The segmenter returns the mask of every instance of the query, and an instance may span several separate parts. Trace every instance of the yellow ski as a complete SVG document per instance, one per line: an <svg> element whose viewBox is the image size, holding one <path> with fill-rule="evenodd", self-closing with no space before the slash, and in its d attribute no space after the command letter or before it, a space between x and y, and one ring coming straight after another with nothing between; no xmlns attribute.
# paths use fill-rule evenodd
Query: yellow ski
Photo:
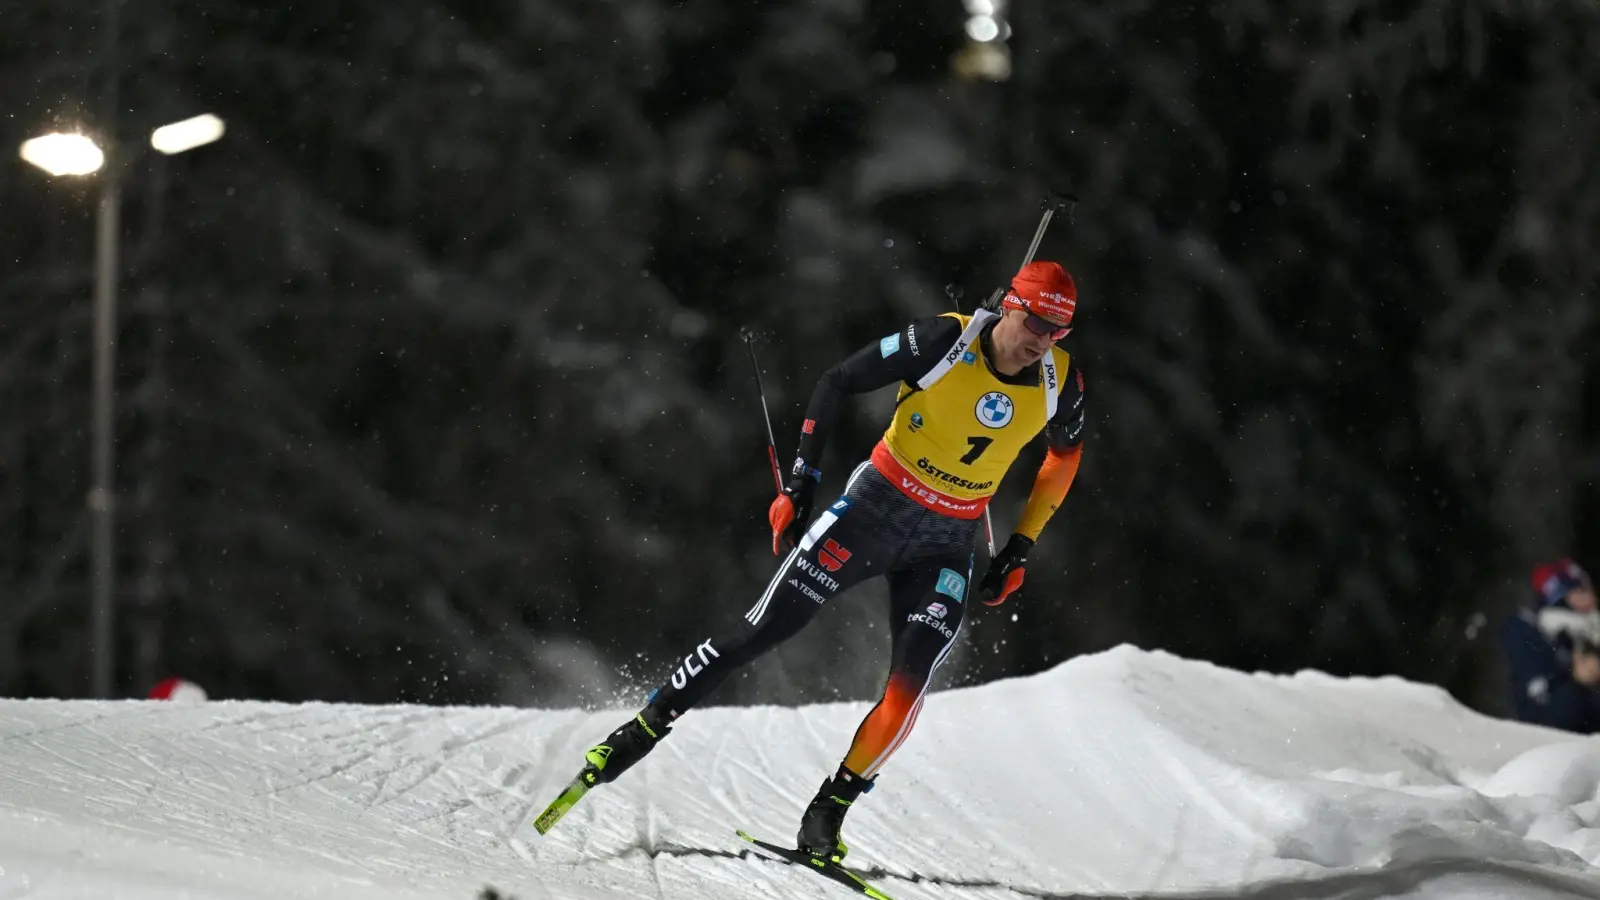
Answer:
<svg viewBox="0 0 1600 900"><path fill-rule="evenodd" d="M586 794L590 787L581 776L569 784L533 823L539 834L544 835Z"/></svg>
<svg viewBox="0 0 1600 900"><path fill-rule="evenodd" d="M812 855L799 849L785 847L756 838L741 829L736 832L743 839L779 861L812 871L874 900L893 900L888 895L879 890L860 876L836 861Z"/></svg>

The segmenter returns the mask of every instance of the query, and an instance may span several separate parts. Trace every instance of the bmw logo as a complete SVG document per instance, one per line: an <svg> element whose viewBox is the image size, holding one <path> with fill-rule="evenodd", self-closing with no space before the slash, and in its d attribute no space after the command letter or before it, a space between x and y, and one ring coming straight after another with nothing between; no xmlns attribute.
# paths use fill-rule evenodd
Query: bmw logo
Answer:
<svg viewBox="0 0 1600 900"><path fill-rule="evenodd" d="M975 410L977 419L985 426L991 428L1002 428L1012 420L1014 412L1014 402L1002 392L988 392L979 399Z"/></svg>

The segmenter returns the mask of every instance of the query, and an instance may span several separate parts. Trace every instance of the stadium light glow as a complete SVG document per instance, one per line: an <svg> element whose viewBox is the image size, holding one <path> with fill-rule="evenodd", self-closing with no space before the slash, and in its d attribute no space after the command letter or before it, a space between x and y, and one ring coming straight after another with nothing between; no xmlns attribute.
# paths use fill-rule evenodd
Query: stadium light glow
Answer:
<svg viewBox="0 0 1600 900"><path fill-rule="evenodd" d="M978 15L969 18L966 24L966 33L973 40L981 43L985 43L995 40L1000 34L1000 26L993 17L988 15Z"/></svg>
<svg viewBox="0 0 1600 900"><path fill-rule="evenodd" d="M151 147L165 154L173 155L211 143L221 138L226 131L224 122L217 116L207 113L157 128L152 133L150 139Z"/></svg>
<svg viewBox="0 0 1600 900"><path fill-rule="evenodd" d="M961 0L966 16L963 30L966 38L963 46L951 55L952 71L960 78L993 81L1004 81L1010 78L1012 73L1011 51L1007 43L1013 36L1013 29L1008 17L1009 0Z"/></svg>
<svg viewBox="0 0 1600 900"><path fill-rule="evenodd" d="M85 135L74 133L53 133L27 140L21 145L20 154L22 159L55 177L88 175L98 171L105 163L105 154L95 141Z"/></svg>

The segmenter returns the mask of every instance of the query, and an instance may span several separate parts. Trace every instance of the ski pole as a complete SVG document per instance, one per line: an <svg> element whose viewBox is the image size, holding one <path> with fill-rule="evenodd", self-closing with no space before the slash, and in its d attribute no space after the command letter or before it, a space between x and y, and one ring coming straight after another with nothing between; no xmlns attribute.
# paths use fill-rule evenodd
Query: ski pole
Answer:
<svg viewBox="0 0 1600 900"><path fill-rule="evenodd" d="M1066 210L1070 221L1072 208L1079 198L1070 193L1047 190L1041 200L1042 216L1028 249L1018 269L1025 267L1032 261L1055 214L1060 211ZM995 311L999 310L1001 301L1007 288L1003 286L996 289L985 303L985 308Z"/></svg>
<svg viewBox="0 0 1600 900"><path fill-rule="evenodd" d="M1041 200L1042 216L1019 269L1031 263L1056 212L1066 209L1070 221L1071 210L1079 198L1069 193L1047 190ZM988 554L991 560L996 556L997 550L990 512L986 505L983 517ZM999 311L1007 287L1003 286L996 289L985 303L985 308L995 312ZM946 288L953 301L958 299L958 293Z"/></svg>
<svg viewBox="0 0 1600 900"><path fill-rule="evenodd" d="M749 329L741 329L741 337L745 342L751 358L768 438L768 446L769 460L777 489L780 494L784 490L776 453L775 439L770 414L761 380L759 363L754 347L754 335Z"/></svg>

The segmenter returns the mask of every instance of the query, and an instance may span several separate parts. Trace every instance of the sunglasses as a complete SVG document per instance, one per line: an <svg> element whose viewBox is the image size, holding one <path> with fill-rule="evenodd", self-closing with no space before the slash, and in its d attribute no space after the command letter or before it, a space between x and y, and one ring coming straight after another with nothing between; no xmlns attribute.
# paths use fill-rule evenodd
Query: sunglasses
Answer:
<svg viewBox="0 0 1600 900"><path fill-rule="evenodd" d="M1032 333L1042 336L1047 336L1053 341L1059 341L1065 338L1071 331L1071 327L1061 327L1050 321L1029 312L1024 320L1025 325Z"/></svg>

